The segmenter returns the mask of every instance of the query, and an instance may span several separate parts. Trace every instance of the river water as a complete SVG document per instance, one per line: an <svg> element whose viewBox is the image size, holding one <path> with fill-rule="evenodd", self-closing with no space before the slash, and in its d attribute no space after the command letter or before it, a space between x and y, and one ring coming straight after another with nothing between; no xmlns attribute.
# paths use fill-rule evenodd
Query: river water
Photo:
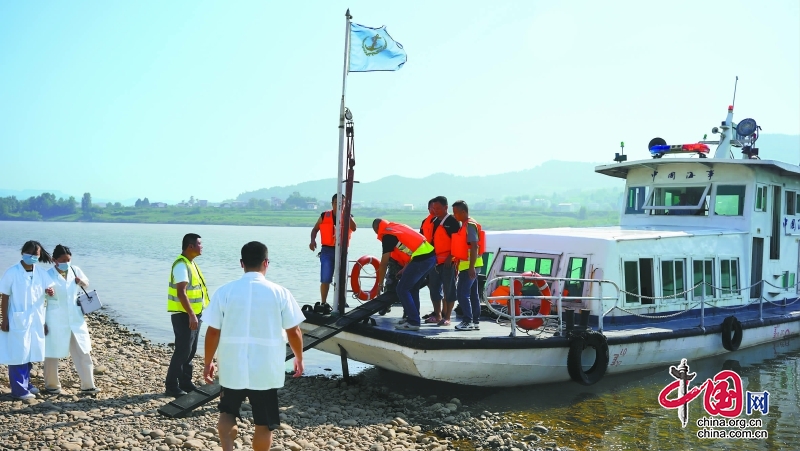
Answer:
<svg viewBox="0 0 800 451"><path fill-rule="evenodd" d="M689 424L683 429L675 411L662 408L657 401L660 390L673 380L667 373L667 368L606 378L590 388L568 383L537 387L491 389L468 387L425 381L350 362L350 370L413 395L437 395L441 398L458 397L466 404L507 413L523 424L543 423L553 431L546 438L576 449L665 449L800 449L800 434L797 420L800 415L800 338L792 339L690 363L697 374L695 386L725 368L734 370L742 376L745 391L769 391L769 413L740 417L761 419L764 426L747 428L767 430L768 439L698 439L696 420L708 416L702 409L702 395L690 405ZM195 225L14 222L0 221L0 271L18 262L20 246L29 239L39 240L50 251L59 243L69 246L73 253L73 262L84 270L106 306L106 311L122 323L156 342L166 343L172 340L171 324L165 306L170 265L179 253L182 236L191 231L203 237L204 253L197 260L205 275L211 292L223 284L240 277L239 254L241 245L255 239L268 245L270 262L267 278L288 287L301 304L319 301L319 261L308 248L310 228L298 228ZM306 364L309 374L341 375L339 357L312 350L307 353ZM360 224L361 229L353 234L350 255L353 259L366 254L378 255L381 248L368 224Z"/></svg>

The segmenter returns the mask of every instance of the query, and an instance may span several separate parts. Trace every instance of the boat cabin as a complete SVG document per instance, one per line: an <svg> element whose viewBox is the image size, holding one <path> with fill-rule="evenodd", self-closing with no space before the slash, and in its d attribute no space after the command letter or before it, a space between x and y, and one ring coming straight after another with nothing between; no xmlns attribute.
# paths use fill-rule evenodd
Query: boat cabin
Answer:
<svg viewBox="0 0 800 451"><path fill-rule="evenodd" d="M741 143L723 136L718 144L729 149L727 153L718 150L714 158L684 153L675 158L662 158L664 153L654 153L652 160L626 161L596 167L596 172L626 180L618 227L538 229L487 233L488 268L486 294L510 282L498 278L515 276L532 271L549 280L553 300L560 297L566 309L591 309L593 319L602 314L613 321L635 320L634 315L657 315L694 309L702 301L707 315L715 310L761 302L784 303L797 298L800 248L800 167L783 162L760 160L750 150L743 159L729 159L730 146ZM540 296L535 283L523 279L522 296ZM612 283L598 284L591 280L606 280Z"/></svg>

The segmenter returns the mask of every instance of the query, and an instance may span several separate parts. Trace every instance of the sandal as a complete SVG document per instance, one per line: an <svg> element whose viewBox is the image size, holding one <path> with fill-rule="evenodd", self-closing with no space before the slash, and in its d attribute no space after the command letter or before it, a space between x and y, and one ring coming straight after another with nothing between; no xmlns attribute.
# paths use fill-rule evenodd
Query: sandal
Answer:
<svg viewBox="0 0 800 451"><path fill-rule="evenodd" d="M436 324L442 321L435 316L432 315L430 316L424 320L425 323L429 323Z"/></svg>
<svg viewBox="0 0 800 451"><path fill-rule="evenodd" d="M443 319L436 324L439 326L448 326L450 325L450 321L448 320Z"/></svg>

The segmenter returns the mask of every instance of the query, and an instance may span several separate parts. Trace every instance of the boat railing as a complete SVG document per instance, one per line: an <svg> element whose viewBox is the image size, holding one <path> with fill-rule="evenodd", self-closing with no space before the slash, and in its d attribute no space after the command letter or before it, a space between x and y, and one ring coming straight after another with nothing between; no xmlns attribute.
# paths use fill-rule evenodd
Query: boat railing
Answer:
<svg viewBox="0 0 800 451"><path fill-rule="evenodd" d="M517 320L522 319L528 319L539 318L543 320L554 319L558 322L558 333L563 334L563 323L561 313L563 309L563 301L589 301L591 310L594 302L599 302L600 308L596 310L604 313L598 316L598 329L603 330L602 318L605 314L604 307L604 301L612 301L616 304L620 296L621 291L618 285L611 280L566 278L560 277L521 275L504 275L487 280L484 289L484 298L490 312L502 318L510 319L511 336L515 338L517 330ZM525 295L516 295L513 289L509 289L509 295L493 296L488 293L489 289L500 285L502 281L508 281L508 286L512 288L517 279L521 283L533 281L545 281L552 287L554 282L578 282L598 285L598 296L563 296L563 291L557 294L533 296ZM516 304L526 299L531 300L547 300L556 306L556 314L516 315ZM507 312L496 309L491 301L500 301L505 299L507 306ZM609 286L615 294L614 296L604 296L603 291L604 285ZM590 293L595 292L590 288Z"/></svg>

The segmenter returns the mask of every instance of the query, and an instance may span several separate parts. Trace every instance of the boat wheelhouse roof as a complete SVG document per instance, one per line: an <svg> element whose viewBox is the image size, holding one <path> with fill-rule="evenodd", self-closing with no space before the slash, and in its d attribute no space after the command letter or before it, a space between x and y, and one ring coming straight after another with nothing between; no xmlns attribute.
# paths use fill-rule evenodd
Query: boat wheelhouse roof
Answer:
<svg viewBox="0 0 800 451"><path fill-rule="evenodd" d="M686 163L699 163L713 169L717 169L729 165L742 165L763 168L774 172L781 176L786 175L800 176L800 166L774 160L742 159L694 158L665 158L661 159L641 160L597 166L595 172L614 177L626 179L630 170L642 168L651 169L665 164Z"/></svg>
<svg viewBox="0 0 800 451"><path fill-rule="evenodd" d="M508 246L509 242L523 244L529 241L531 237L569 238L571 240L587 240L617 242L621 241L648 240L665 238L727 235L741 233L746 235L747 231L737 231L729 229L717 228L677 226L660 226L654 227L647 226L643 227L617 226L605 227L534 229L522 230L514 230L493 232L489 231L486 232L488 242L492 243L496 240L504 240L504 246Z"/></svg>

